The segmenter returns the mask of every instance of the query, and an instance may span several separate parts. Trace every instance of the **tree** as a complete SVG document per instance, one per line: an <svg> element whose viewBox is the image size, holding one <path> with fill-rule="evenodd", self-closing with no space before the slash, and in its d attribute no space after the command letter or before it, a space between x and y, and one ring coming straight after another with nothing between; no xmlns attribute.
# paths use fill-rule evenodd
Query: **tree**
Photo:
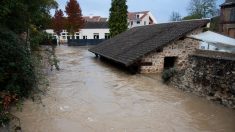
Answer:
<svg viewBox="0 0 235 132"><path fill-rule="evenodd" d="M183 20L187 20L196 19L201 19L202 17L202 15L198 14L192 14L194 15L189 15L184 17Z"/></svg>
<svg viewBox="0 0 235 132"><path fill-rule="evenodd" d="M19 0L15 1L9 0L1 0L0 3L0 24L5 26L6 27L7 27L16 33L19 33L26 32L31 25L33 25L40 30L45 29L50 19L50 10L53 8L57 7L57 4L55 0L38 0L34 1L24 0Z"/></svg>
<svg viewBox="0 0 235 132"><path fill-rule="evenodd" d="M172 12L171 16L170 17L170 21L181 21L182 20L181 15L177 12Z"/></svg>
<svg viewBox="0 0 235 132"><path fill-rule="evenodd" d="M66 28L68 32L74 36L75 32L79 31L84 25L84 20L82 16L82 12L79 4L76 0L69 0L67 3L66 7L66 11L65 11L68 16L67 19L66 24Z"/></svg>
<svg viewBox="0 0 235 132"><path fill-rule="evenodd" d="M211 17L215 16L217 11L216 8L216 0L191 0L188 8L189 13L189 17L192 16L193 16L193 18L196 16L200 18L204 18Z"/></svg>
<svg viewBox="0 0 235 132"><path fill-rule="evenodd" d="M59 43L60 45L60 38L59 40L60 36L60 32L61 33L64 28L65 30L65 20L63 12L60 8L59 10L56 10L55 13L54 17L52 19L52 27L55 33L58 35Z"/></svg>
<svg viewBox="0 0 235 132"><path fill-rule="evenodd" d="M109 25L111 37L112 37L121 33L127 30L128 26L127 16L128 10L127 12L128 6L126 4L126 0L112 0L112 2L110 10L110 14Z"/></svg>

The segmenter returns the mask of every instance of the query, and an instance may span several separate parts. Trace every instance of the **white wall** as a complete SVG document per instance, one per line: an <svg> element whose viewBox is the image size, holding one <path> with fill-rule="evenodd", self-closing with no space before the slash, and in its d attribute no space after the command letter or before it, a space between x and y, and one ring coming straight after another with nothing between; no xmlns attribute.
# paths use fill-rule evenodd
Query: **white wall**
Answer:
<svg viewBox="0 0 235 132"><path fill-rule="evenodd" d="M233 49L234 48L228 49L223 49L212 45L205 42L200 42L200 46L199 49L204 50L218 51L223 52L231 52L235 53L235 48Z"/></svg>
<svg viewBox="0 0 235 132"><path fill-rule="evenodd" d="M109 29L81 29L80 32L76 32L75 35L75 36L77 40L79 36L79 39L83 39L83 36L87 36L86 40L87 39L94 39L94 33L99 34L99 39L105 39L105 35L106 33L110 33ZM72 39L72 36L70 35L69 34L66 30L63 30L63 32L61 32L60 36L60 40L64 41L65 42L66 42L68 37L71 39ZM54 31L51 29L47 29L46 32L50 34L54 34ZM53 35L56 36L58 35Z"/></svg>
<svg viewBox="0 0 235 132"><path fill-rule="evenodd" d="M152 22L156 24L158 22L156 20L150 12L143 18L144 19L139 19L140 22L141 23L137 24L137 20L133 20L129 21L131 20L128 20L129 23L128 28L131 28L140 26L149 25L150 19L149 21L149 17L154 21ZM143 14L139 14L140 16L139 15L140 18L144 15ZM133 22L133 25L131 25L131 21ZM146 21L146 25L145 23Z"/></svg>
<svg viewBox="0 0 235 132"><path fill-rule="evenodd" d="M200 46L199 49L206 50L216 50L216 47L208 44L209 43L204 42L200 42Z"/></svg>
<svg viewBox="0 0 235 132"><path fill-rule="evenodd" d="M79 38L82 39L83 39L83 36L87 36L87 39L94 39L94 33L98 33L99 35L99 39L105 39L105 33L110 33L109 29L81 29L80 33L79 34Z"/></svg>

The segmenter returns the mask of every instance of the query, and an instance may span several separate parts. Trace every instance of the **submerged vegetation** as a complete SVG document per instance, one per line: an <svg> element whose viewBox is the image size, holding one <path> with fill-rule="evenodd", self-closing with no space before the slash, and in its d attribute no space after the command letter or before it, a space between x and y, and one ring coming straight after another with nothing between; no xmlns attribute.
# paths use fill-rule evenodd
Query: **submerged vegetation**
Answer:
<svg viewBox="0 0 235 132"><path fill-rule="evenodd" d="M169 68L171 69L167 69L163 71L162 76L163 82L165 83L169 82L172 77L176 74L176 68Z"/></svg>

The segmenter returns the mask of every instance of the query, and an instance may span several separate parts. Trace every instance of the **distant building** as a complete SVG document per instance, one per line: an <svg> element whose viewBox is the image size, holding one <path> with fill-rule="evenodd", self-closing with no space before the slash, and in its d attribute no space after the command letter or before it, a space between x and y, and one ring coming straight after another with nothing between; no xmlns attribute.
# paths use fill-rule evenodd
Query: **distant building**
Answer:
<svg viewBox="0 0 235 132"><path fill-rule="evenodd" d="M110 32L108 24L108 18L103 17L99 16L83 16L84 22L85 20L85 25L80 31L75 33L75 38L73 39L90 39L88 40L95 39L109 39L110 37ZM148 11L145 11L141 12L129 12L128 15L128 21L129 25L128 28L129 28L146 25L156 24L156 21L153 15ZM63 30L60 34L60 36L59 40L63 43L67 43L69 39L72 39L72 35L71 35L65 30ZM46 32L57 37L58 39L58 37L54 32L52 29L47 29Z"/></svg>
<svg viewBox="0 0 235 132"><path fill-rule="evenodd" d="M78 32L75 33L75 38L73 39L106 39L110 38L110 34L108 24L108 22L94 22L88 21L90 22L86 22L84 27ZM60 37L59 40L63 43L67 43L69 39L72 39L72 35L71 35L65 30L64 30L60 33ZM58 37L54 32L52 29L47 29L46 32L57 37L58 39Z"/></svg>
<svg viewBox="0 0 235 132"><path fill-rule="evenodd" d="M235 0L226 0L225 3L222 4L221 7L220 25L220 29L222 33L231 37L235 38Z"/></svg>
<svg viewBox="0 0 235 132"><path fill-rule="evenodd" d="M134 27L147 25L156 24L157 22L155 18L150 11L143 11L141 12L129 12L128 15L128 28L132 28Z"/></svg>

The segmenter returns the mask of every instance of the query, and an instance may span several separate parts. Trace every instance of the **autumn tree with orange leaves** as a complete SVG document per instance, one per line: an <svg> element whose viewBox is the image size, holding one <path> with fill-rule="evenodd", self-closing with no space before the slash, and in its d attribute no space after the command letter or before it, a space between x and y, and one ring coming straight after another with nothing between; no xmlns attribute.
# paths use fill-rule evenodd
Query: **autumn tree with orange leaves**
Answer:
<svg viewBox="0 0 235 132"><path fill-rule="evenodd" d="M77 1L78 0L69 0L67 3L65 10L66 13L68 17L67 16L66 27L67 31L74 37L75 32L78 32L84 25L84 21L82 16L82 12L79 4Z"/></svg>
<svg viewBox="0 0 235 132"><path fill-rule="evenodd" d="M59 10L56 10L55 13L54 17L52 19L52 25L54 32L58 35L59 43L60 45L60 33L61 33L64 28L65 30L65 20L63 12L60 8Z"/></svg>

